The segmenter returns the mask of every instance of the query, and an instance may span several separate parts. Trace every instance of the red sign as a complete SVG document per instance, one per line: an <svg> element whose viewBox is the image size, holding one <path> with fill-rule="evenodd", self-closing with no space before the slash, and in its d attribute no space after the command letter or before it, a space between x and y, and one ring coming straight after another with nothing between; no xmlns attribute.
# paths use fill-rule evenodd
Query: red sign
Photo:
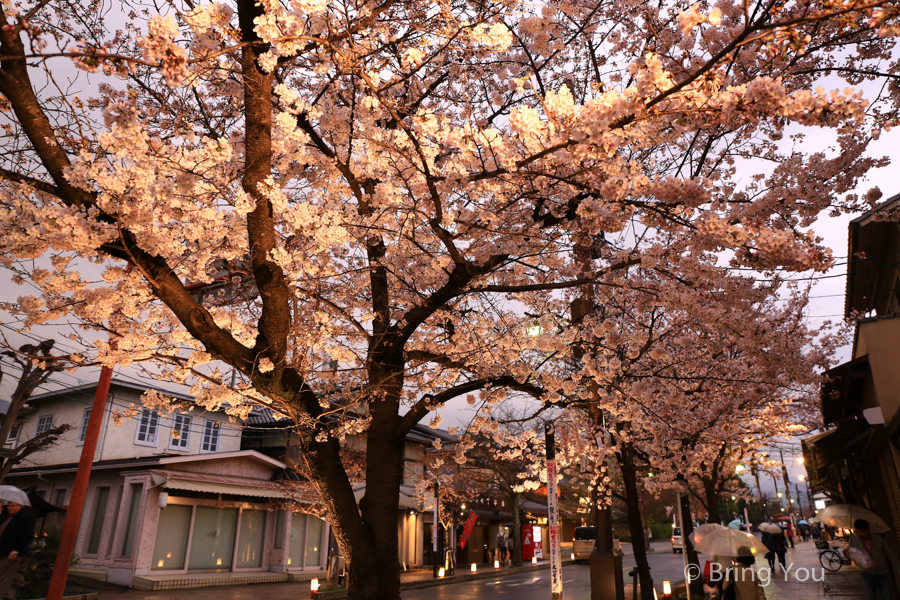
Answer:
<svg viewBox="0 0 900 600"><path fill-rule="evenodd" d="M467 520L465 525L464 530L461 536L458 544L461 549L464 549L471 532L474 527L477 520L477 516L475 512L471 512Z"/></svg>

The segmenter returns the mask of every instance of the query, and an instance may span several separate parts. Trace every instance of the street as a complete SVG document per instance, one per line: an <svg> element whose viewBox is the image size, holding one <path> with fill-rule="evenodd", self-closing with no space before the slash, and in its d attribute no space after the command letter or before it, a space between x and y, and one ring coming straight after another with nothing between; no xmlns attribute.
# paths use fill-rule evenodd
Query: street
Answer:
<svg viewBox="0 0 900 600"><path fill-rule="evenodd" d="M479 580L438 587L404 591L403 596L404 600L443 600L475 598L479 599L492 598L502 595L515 594L518 600L547 600L550 581L549 570L544 570L499 578ZM674 583L683 580L683 560L681 554L673 554L665 547L648 555L655 587L661 593L663 580L669 580ZM585 563L563 567L564 597L575 598L590 598L590 582L589 565ZM635 565L633 556L623 556L623 562L626 584L630 582L627 573Z"/></svg>

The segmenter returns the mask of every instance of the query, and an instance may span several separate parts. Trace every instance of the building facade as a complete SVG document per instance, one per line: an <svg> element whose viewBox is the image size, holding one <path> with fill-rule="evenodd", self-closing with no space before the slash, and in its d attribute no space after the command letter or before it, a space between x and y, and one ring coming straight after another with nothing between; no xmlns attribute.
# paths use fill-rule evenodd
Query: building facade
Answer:
<svg viewBox="0 0 900 600"><path fill-rule="evenodd" d="M286 467L285 463L252 449L241 449L244 423L234 421L222 411L209 411L193 404L192 398L162 391L183 403L169 414L142 407L140 397L147 388L115 379L110 389L76 545L80 561L74 571L111 582L149 590L208 585L311 578L323 575L327 557L328 526L323 520L304 511L275 480ZM6 443L12 447L54 425L72 425L57 444L32 456L9 473L7 483L32 490L56 505L68 504L91 410L96 383L32 397Z"/></svg>
<svg viewBox="0 0 900 600"><path fill-rule="evenodd" d="M802 441L811 492L823 492L835 502L864 506L879 515L892 528L885 538L896 551L900 551L900 400L900 194L851 222L845 312L856 321L852 359L828 371L828 381L822 386L821 403L824 430Z"/></svg>

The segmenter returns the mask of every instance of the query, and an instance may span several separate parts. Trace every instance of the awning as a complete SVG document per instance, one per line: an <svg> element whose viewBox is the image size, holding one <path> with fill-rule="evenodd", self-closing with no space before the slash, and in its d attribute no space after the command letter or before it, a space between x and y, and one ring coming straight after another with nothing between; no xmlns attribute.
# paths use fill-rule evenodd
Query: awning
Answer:
<svg viewBox="0 0 900 600"><path fill-rule="evenodd" d="M165 489L170 489L237 496L245 496L265 498L291 498L291 494L286 490L281 488L269 481L208 475L185 472L155 470L150 472L153 486L161 486Z"/></svg>

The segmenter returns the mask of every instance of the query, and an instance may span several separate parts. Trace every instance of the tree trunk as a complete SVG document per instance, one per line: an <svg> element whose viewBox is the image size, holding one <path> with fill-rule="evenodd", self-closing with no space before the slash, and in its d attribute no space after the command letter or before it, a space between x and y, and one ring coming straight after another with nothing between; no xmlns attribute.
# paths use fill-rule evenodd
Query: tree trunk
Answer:
<svg viewBox="0 0 900 600"><path fill-rule="evenodd" d="M624 446L620 459L620 468L623 476L627 513L634 556L639 579L642 600L654 600L654 588L648 560L644 534L644 526L641 514L637 480L637 470L634 463L633 445L627 442Z"/></svg>
<svg viewBox="0 0 900 600"><path fill-rule="evenodd" d="M511 559L512 566L521 566L523 562L522 555L521 525L518 501L518 494L512 493L508 497L512 510L512 524L513 530L512 534L514 542L513 552Z"/></svg>
<svg viewBox="0 0 900 600"><path fill-rule="evenodd" d="M693 573L702 573L700 566L698 555L692 544L688 541L690 536L693 532L693 520L690 507L690 497L686 494L681 494L680 498L682 515L682 537L687 558L689 567ZM703 582L701 577L698 577L691 582L691 591L692 597L703 597Z"/></svg>
<svg viewBox="0 0 900 600"><path fill-rule="evenodd" d="M708 521L712 523L719 523L723 525L719 508L719 498L720 496L715 481L708 479L703 479L706 507L708 511Z"/></svg>

